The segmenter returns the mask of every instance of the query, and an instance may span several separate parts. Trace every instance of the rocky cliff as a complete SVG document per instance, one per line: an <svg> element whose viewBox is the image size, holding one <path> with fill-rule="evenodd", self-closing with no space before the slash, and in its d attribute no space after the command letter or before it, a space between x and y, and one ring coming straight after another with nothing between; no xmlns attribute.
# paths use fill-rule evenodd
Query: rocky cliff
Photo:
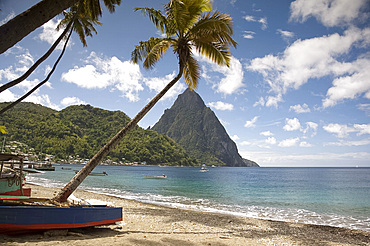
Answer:
<svg viewBox="0 0 370 246"><path fill-rule="evenodd" d="M200 96L195 92L187 89L183 94L179 95L177 99L171 108L166 110L158 122L151 128L159 133L164 133L173 139L178 143L193 157L197 159L202 163L209 165L244 166L258 166L255 162L243 159L239 154L235 143L230 138L222 125L212 110L206 106Z"/></svg>

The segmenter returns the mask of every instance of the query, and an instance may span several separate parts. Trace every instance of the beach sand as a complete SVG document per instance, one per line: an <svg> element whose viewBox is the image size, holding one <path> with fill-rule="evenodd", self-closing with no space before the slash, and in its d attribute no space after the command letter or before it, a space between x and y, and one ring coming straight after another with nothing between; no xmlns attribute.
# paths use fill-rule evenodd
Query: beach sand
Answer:
<svg viewBox="0 0 370 246"><path fill-rule="evenodd" d="M47 245L79 245L83 246L94 245L177 245L181 246L206 245L300 245L370 245L370 232L323 226L263 220L251 218L243 218L220 214L197 212L152 205L124 199L77 190L74 194L77 198L88 199L96 199L111 202L116 206L122 206L124 210L123 215L123 222L118 225L101 226L92 228L50 231L29 235L8 236L0 234L0 245L36 245L40 246ZM54 188L48 188L27 184L26 187L32 187L32 197L44 197L51 198L59 190Z"/></svg>

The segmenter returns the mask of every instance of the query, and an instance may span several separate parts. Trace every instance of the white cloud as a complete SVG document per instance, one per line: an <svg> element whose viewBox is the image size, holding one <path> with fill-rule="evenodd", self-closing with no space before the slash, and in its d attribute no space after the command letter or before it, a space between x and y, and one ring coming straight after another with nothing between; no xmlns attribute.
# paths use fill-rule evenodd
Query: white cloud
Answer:
<svg viewBox="0 0 370 246"><path fill-rule="evenodd" d="M2 20L0 20L0 26L6 23L10 20L14 18L16 16L14 11L10 11L12 12L10 13Z"/></svg>
<svg viewBox="0 0 370 246"><path fill-rule="evenodd" d="M294 33L289 31L286 31L279 29L278 28L277 33L280 34L283 39L289 39L294 37Z"/></svg>
<svg viewBox="0 0 370 246"><path fill-rule="evenodd" d="M253 16L248 15L243 17L246 21L251 22L257 22L261 24L261 29L264 30L266 29L268 24L267 19L268 18L263 17L265 18L257 18Z"/></svg>
<svg viewBox="0 0 370 246"><path fill-rule="evenodd" d="M342 138L344 138L348 136L349 134L350 133L355 131L355 129L346 125L340 124L332 123L325 126L323 126L323 129L328 132L337 135L337 137Z"/></svg>
<svg viewBox="0 0 370 246"><path fill-rule="evenodd" d="M233 104L223 102L219 101L215 102L212 102L208 103L208 106L217 110L221 110L223 111L227 110L232 111L234 108Z"/></svg>
<svg viewBox="0 0 370 246"><path fill-rule="evenodd" d="M292 138L286 139L282 141L277 145L280 147L289 147L296 146L299 140L298 136L297 138Z"/></svg>
<svg viewBox="0 0 370 246"><path fill-rule="evenodd" d="M347 25L351 24L354 20L363 16L362 10L366 9L367 0L354 0L350 1L346 0L297 0L291 3L291 15L290 19L296 21L305 22L310 16L314 17L324 25L330 27L341 25Z"/></svg>
<svg viewBox="0 0 370 246"><path fill-rule="evenodd" d="M369 115L370 117L370 104L360 104L356 105L358 109L364 111L368 117Z"/></svg>
<svg viewBox="0 0 370 246"><path fill-rule="evenodd" d="M0 93L0 102L10 102L14 101L18 98L15 94L8 90L6 90Z"/></svg>
<svg viewBox="0 0 370 246"><path fill-rule="evenodd" d="M281 152L265 151L258 151L254 152L241 150L239 153L245 158L256 161L259 165L264 166L312 166L322 167L325 166L331 166L336 167L343 166L347 166L351 163L363 163L364 166L368 166L368 161L370 158L370 153L366 152L348 152L334 153L326 152L310 154L285 154Z"/></svg>
<svg viewBox="0 0 370 246"><path fill-rule="evenodd" d="M361 58L350 64L349 70L351 74L350 75L337 78L333 81L333 87L329 88L327 92L327 96L323 101L323 106L324 108L336 105L337 103L346 99L354 99L358 97L362 94L365 94L364 97L370 100L370 53L368 57Z"/></svg>
<svg viewBox="0 0 370 246"><path fill-rule="evenodd" d="M145 84L147 86L152 90L156 91L157 93L161 91L171 80L175 78L176 74L175 70L174 72L163 77L144 78L143 81ZM179 81L163 96L162 100L172 98L178 95L184 91L186 87L184 84Z"/></svg>
<svg viewBox="0 0 370 246"><path fill-rule="evenodd" d="M60 107L57 105L51 102L50 98L48 95L44 94L45 95L40 95L36 93L35 93L31 95L24 100L26 102L31 102L36 104L40 104L47 107L57 110L60 110Z"/></svg>
<svg viewBox="0 0 370 246"><path fill-rule="evenodd" d="M311 112L311 111L307 104L304 103L303 105L298 104L293 106L290 106L289 112L290 111L294 110L293 111L300 114L301 113L306 113Z"/></svg>
<svg viewBox="0 0 370 246"><path fill-rule="evenodd" d="M263 131L265 132L261 132L260 135L265 136L273 136L274 134L269 131Z"/></svg>
<svg viewBox="0 0 370 246"><path fill-rule="evenodd" d="M268 55L262 58L255 58L246 67L248 70L260 73L271 88L270 92L275 93L277 96L270 96L266 103L266 106L275 106L282 101L282 96L290 89L297 90L310 79L317 78L321 78L329 75L334 77L333 84L334 86L328 90L327 98L323 100L323 107L334 106L339 101L349 98L350 99L365 93L365 98L370 98L369 68L370 60L370 55L365 55L359 56L357 60L349 62L344 61L342 56L346 54L356 45L363 47L367 47L370 43L370 27L362 30L352 27L344 32L342 36L336 33L331 35L303 40L297 40L291 45L279 56Z"/></svg>
<svg viewBox="0 0 370 246"><path fill-rule="evenodd" d="M230 137L233 141L236 141L240 139L238 135L234 135Z"/></svg>
<svg viewBox="0 0 370 246"><path fill-rule="evenodd" d="M240 143L243 147L244 146L252 145L252 143L247 141L244 141Z"/></svg>
<svg viewBox="0 0 370 246"><path fill-rule="evenodd" d="M255 116L252 120L248 121L247 120L244 126L247 128L254 127L255 127L255 124L259 117L257 116Z"/></svg>
<svg viewBox="0 0 370 246"><path fill-rule="evenodd" d="M315 136L317 132L318 126L318 124L313 122L306 122L306 127L303 131L304 134L307 134L308 132L312 132L311 135L311 137Z"/></svg>
<svg viewBox="0 0 370 246"><path fill-rule="evenodd" d="M66 107L67 106L76 105L87 104L87 103L80 99L76 97L66 97L62 99L61 104Z"/></svg>
<svg viewBox="0 0 370 246"><path fill-rule="evenodd" d="M256 102L253 104L253 107L259 106L257 105L264 106L265 105L265 101L263 97L259 97L261 98Z"/></svg>
<svg viewBox="0 0 370 246"><path fill-rule="evenodd" d="M346 146L359 146L370 145L370 139L364 139L366 140L351 141L347 141L341 140L337 142L332 142L324 143L324 146L337 146L341 147Z"/></svg>
<svg viewBox="0 0 370 246"><path fill-rule="evenodd" d="M298 119L297 118L289 119L287 118L285 119L286 125L282 128L286 131L290 131L301 130L301 125Z"/></svg>
<svg viewBox="0 0 370 246"><path fill-rule="evenodd" d="M59 31L56 30L57 26L61 20L61 19L52 19L46 23L42 26L42 31L39 35L38 38L43 41L48 42L46 43L52 44L57 40L62 33L63 33L64 29L60 29ZM63 39L58 45L56 49L63 49L64 43ZM72 44L71 37L67 45L69 46Z"/></svg>
<svg viewBox="0 0 370 246"><path fill-rule="evenodd" d="M77 66L62 74L61 79L66 82L73 83L80 87L90 89L101 89L109 87L113 87L122 92L122 95L132 101L138 101L139 99L138 93L144 89L140 82L142 79L142 75L139 66L128 61L120 61L117 57L105 58L99 57L95 52L91 52L90 56L86 60L87 65L80 67Z"/></svg>
<svg viewBox="0 0 370 246"><path fill-rule="evenodd" d="M312 147L312 144L309 143L305 141L301 141L303 142L300 142L299 146L302 147Z"/></svg>
<svg viewBox="0 0 370 246"><path fill-rule="evenodd" d="M269 137L269 138L265 140L265 142L266 144L275 145L277 142L276 138L272 137Z"/></svg>
<svg viewBox="0 0 370 246"><path fill-rule="evenodd" d="M212 62L208 59L204 57L199 55L196 51L193 51L194 55L199 59L207 64L209 66L202 66L202 77L204 78L213 84L212 88L216 90L218 93L222 93L226 95L230 95L234 93L238 93L243 86L244 88L243 79L244 74L242 65L240 61L234 57L231 57L230 63L230 67L224 66L220 66ZM216 76L212 76L212 81L210 81L211 76L209 76L209 72L221 73L224 77L218 82L214 81Z"/></svg>
<svg viewBox="0 0 370 246"><path fill-rule="evenodd" d="M253 39L254 37L255 32L251 31L244 31L243 37L246 39Z"/></svg>
<svg viewBox="0 0 370 246"><path fill-rule="evenodd" d="M358 131L357 135L360 136L364 134L370 134L370 124L354 124L354 128L357 132Z"/></svg>

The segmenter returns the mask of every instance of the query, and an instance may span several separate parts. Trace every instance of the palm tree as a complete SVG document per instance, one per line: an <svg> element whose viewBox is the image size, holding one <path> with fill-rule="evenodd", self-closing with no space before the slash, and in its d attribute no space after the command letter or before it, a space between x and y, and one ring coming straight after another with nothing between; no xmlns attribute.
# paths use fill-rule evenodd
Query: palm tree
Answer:
<svg viewBox="0 0 370 246"><path fill-rule="evenodd" d="M55 49L60 42L65 36L70 29L71 29L70 33L67 37L64 46L60 55L54 64L54 66L45 79L34 87L22 97L0 110L0 115L22 101L40 87L47 82L55 70L57 65L61 59L64 53L68 43L68 42L73 30L78 34L83 46L88 46L85 37L88 36L92 36L93 32L97 33L97 32L94 26L95 24L101 25L101 23L97 20L97 16L93 17L92 16L90 11L87 11L87 7L81 2L72 6L69 12L63 12L65 18L58 24L57 31L64 27L65 28L63 32L48 51L22 76L15 80L7 83L0 87L0 93L5 90L21 82L27 78L42 62L48 58L48 57Z"/></svg>
<svg viewBox="0 0 370 246"><path fill-rule="evenodd" d="M162 33L166 34L166 38L151 38L147 41L140 43L132 53L132 61L137 62L144 59L144 68L151 68L163 55L167 51L169 47L172 47L179 60L179 71L176 77L157 95L122 129L107 143L90 160L54 198L55 202L64 202L88 175L110 151L115 147L128 131L130 131L179 79L184 75L186 83L193 89L196 88L199 77L199 67L192 53L193 48L201 54L206 56L219 65L229 65L231 55L229 51L230 44L235 47L236 43L231 37L233 32L232 25L232 20L230 16L218 13L202 15L205 11L211 11L211 3L207 0L171 0L165 7L165 15L160 11L149 8L139 8L136 10L142 10L144 14L148 15L151 20Z"/></svg>
<svg viewBox="0 0 370 246"><path fill-rule="evenodd" d="M29 9L18 15L0 27L0 55L21 40L30 33L48 21L80 1L81 0L64 0L60 1L52 0L42 0L37 4L33 6ZM100 5L100 0L82 0L92 14L92 17L95 18L102 15L102 11ZM104 0L104 4L111 13L115 11L115 6L120 4L122 0Z"/></svg>

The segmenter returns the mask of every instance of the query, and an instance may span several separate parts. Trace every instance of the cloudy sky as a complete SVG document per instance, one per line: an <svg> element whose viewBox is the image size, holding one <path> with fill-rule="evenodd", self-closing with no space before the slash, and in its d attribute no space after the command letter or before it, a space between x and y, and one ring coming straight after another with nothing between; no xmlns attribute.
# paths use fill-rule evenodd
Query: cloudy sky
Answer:
<svg viewBox="0 0 370 246"><path fill-rule="evenodd" d="M213 9L230 15L234 22L234 38L238 43L237 48L231 50L233 56L230 68L217 66L198 56L202 70L197 92L216 114L237 146L241 155L264 166L370 166L370 31L369 20L370 4L368 0L275 0L213 0ZM102 26L97 27L98 34L87 38L88 47L83 47L76 34L72 34L72 39L64 56L50 80L27 100L58 110L76 104L87 104L109 110L120 110L132 118L168 82L178 73L176 58L171 51L151 70L146 70L140 65L130 63L131 52L138 43L160 35L148 18L139 13L133 11L134 7L151 7L162 10L166 0L124 0L113 15L103 8ZM59 35L55 29L62 16L58 16L25 38L5 53L0 55L0 85L12 80L26 71L50 46ZM45 78L61 50L60 46L53 55L36 70L28 79L17 86L0 94L0 102L15 100ZM164 97L138 125L146 128L155 124L165 109L171 107L177 96L187 88L182 80ZM13 0L0 0L0 25L39 1Z"/></svg>

